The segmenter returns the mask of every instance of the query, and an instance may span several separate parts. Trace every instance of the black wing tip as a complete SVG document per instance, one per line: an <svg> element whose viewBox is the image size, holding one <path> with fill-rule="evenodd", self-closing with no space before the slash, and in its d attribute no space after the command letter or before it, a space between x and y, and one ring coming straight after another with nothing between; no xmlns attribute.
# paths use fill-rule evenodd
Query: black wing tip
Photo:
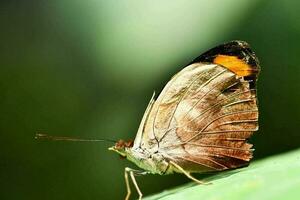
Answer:
<svg viewBox="0 0 300 200"><path fill-rule="evenodd" d="M205 52L192 61L190 64L202 62L207 63L214 63L214 59L220 55L231 56L237 57L237 58L241 60L248 65L251 69L251 74L244 76L245 79L248 80L252 81L251 86L251 88L255 88L255 83L260 72L260 66L258 58L252 50L250 46L246 41L238 40L233 40L228 42L227 42L217 46Z"/></svg>
<svg viewBox="0 0 300 200"><path fill-rule="evenodd" d="M223 54L221 55L236 56L243 60L248 64L252 66L259 73L260 69L259 61L255 54L252 50L250 46L246 41L238 40L233 40L228 42L227 42L217 46L205 52L192 61L192 63L201 62L213 62L214 58L218 55Z"/></svg>
<svg viewBox="0 0 300 200"><path fill-rule="evenodd" d="M235 45L240 46L244 48L250 48L249 42L248 44L246 41L240 40L233 40L228 42L227 42L222 45Z"/></svg>

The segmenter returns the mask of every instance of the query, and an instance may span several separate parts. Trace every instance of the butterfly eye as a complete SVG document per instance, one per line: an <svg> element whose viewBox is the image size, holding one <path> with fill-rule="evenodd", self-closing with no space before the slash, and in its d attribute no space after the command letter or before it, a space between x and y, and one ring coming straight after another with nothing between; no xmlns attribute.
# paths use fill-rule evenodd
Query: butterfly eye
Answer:
<svg viewBox="0 0 300 200"><path fill-rule="evenodd" d="M116 150L117 149L121 149L125 147L125 141L123 140L119 140L115 145Z"/></svg>
<svg viewBox="0 0 300 200"><path fill-rule="evenodd" d="M133 140L128 140L128 141L124 143L124 146L129 148L133 146Z"/></svg>

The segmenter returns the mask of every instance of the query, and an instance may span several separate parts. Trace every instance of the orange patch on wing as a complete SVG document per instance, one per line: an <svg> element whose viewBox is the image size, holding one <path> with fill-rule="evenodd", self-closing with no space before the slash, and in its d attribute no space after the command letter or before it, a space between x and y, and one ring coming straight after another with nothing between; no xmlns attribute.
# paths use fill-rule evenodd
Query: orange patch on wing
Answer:
<svg viewBox="0 0 300 200"><path fill-rule="evenodd" d="M213 61L213 63L221 65L229 69L239 76L248 76L254 73L255 70L249 65L244 61L235 56L221 55L217 55Z"/></svg>

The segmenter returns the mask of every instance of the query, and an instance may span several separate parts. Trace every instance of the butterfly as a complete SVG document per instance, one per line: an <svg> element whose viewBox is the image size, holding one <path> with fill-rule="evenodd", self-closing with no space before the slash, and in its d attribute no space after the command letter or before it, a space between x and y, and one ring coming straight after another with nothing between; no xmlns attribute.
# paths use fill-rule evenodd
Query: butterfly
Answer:
<svg viewBox="0 0 300 200"><path fill-rule="evenodd" d="M124 141L105 140L101 139L94 140L52 136L44 134L37 134L36 139L43 139L73 141L102 141L115 142L115 145L109 148L123 157L136 164L140 169L125 168L124 172L127 191L125 200L129 199L131 192L129 180L131 179L141 199L142 193L135 179L136 175L156 174L165 175L175 173L182 173L188 178L200 184L205 183L195 178L191 173L201 173L213 171L219 171L247 166L252 157L252 146L247 141L258 128L258 105L256 94L256 83L260 68L258 59L250 48L249 44L243 41L231 41L211 49L198 57L171 78L157 98L153 95L147 107L134 140Z"/></svg>
<svg viewBox="0 0 300 200"><path fill-rule="evenodd" d="M224 170L247 166L252 156L252 144L247 143L247 139L258 129L258 110L256 94L256 81L260 70L259 61L247 43L243 41L232 41L211 49L198 57L171 78L157 98L153 95L147 107L139 127L134 141L119 141L109 149L116 152L138 166L141 170L125 168L125 179L127 190L126 200L128 200L131 193L129 181L130 177L141 199L142 195L135 178L136 175L155 174L165 175L175 173L181 173L195 182L202 184L203 182L194 177L190 174Z"/></svg>

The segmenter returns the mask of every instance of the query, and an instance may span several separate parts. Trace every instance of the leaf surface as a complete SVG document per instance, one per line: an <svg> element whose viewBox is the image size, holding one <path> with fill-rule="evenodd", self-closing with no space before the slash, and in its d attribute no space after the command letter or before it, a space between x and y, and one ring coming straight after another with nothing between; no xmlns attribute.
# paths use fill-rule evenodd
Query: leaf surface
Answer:
<svg viewBox="0 0 300 200"><path fill-rule="evenodd" d="M190 200L222 200L226 199L235 200L252 200L256 199L273 200L280 200L282 199L287 200L298 199L300 196L300 149L290 152L273 156L252 162L249 167L233 170L221 172L215 175L209 177L203 180L209 181L213 184L209 185L199 185L192 183L187 184L174 189L168 190L155 195L144 198L144 200L152 200L156 199L165 200L183 200L181 199Z"/></svg>

